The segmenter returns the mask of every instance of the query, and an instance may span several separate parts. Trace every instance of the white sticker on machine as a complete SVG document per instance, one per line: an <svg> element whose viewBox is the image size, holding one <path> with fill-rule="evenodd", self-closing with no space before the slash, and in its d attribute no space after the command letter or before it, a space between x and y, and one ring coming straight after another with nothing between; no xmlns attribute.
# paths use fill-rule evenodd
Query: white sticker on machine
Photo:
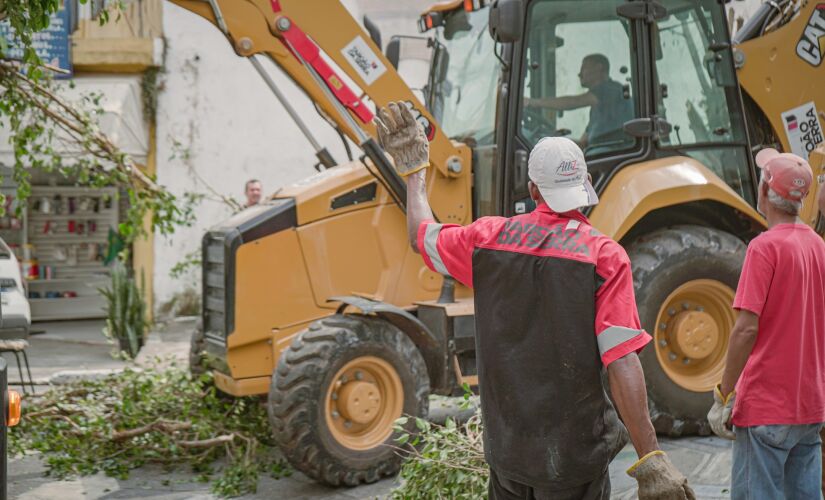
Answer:
<svg viewBox="0 0 825 500"><path fill-rule="evenodd" d="M823 142L823 130L816 110L815 103L812 101L785 112L781 115L783 123L791 148L792 153L802 157L807 160L810 152L820 143Z"/></svg>
<svg viewBox="0 0 825 500"><path fill-rule="evenodd" d="M342 49L341 53L367 85L370 85L382 75L386 72L386 68L382 62L362 37L358 36Z"/></svg>

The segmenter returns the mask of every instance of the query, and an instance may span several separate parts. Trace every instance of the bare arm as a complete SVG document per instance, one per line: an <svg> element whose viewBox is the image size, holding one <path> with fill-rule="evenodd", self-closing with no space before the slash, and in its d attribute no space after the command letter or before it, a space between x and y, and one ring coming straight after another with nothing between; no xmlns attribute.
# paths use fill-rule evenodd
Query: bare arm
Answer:
<svg viewBox="0 0 825 500"><path fill-rule="evenodd" d="M611 394L624 423L630 434L631 439L638 456L642 457L659 448L655 432L649 414L644 376L638 357L635 353L631 353L610 363L607 368Z"/></svg>
<svg viewBox="0 0 825 500"><path fill-rule="evenodd" d="M727 353L725 368L720 389L724 397L730 394L734 389L756 342L758 333L758 316L752 312L744 309L740 311L730 335L730 341Z"/></svg>
<svg viewBox="0 0 825 500"><path fill-rule="evenodd" d="M540 107L544 107L560 111L569 110L590 106L598 105L598 100L595 95L590 92L587 92L579 95L555 97L551 98L527 98L527 104Z"/></svg>
<svg viewBox="0 0 825 500"><path fill-rule="evenodd" d="M426 184L426 171L429 164L429 144L422 127L416 120L404 102L391 102L377 111L376 124L379 141L384 149L394 160L396 171L407 180L407 218L408 240L414 252L418 253L417 238L418 228L423 221L434 219L427 197Z"/></svg>
<svg viewBox="0 0 825 500"><path fill-rule="evenodd" d="M417 234L421 223L426 220L433 220L434 218L431 208L428 201L426 189L426 169L424 169L412 174L407 177L407 227L409 242L412 247L414 252L418 253Z"/></svg>
<svg viewBox="0 0 825 500"><path fill-rule="evenodd" d="M825 186L820 185L819 189L818 208L824 218L825 216Z"/></svg>

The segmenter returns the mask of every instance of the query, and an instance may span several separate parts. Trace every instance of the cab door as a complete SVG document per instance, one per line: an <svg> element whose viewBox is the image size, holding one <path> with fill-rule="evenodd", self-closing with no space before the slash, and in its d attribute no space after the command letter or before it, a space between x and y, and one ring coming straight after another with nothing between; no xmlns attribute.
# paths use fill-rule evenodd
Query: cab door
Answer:
<svg viewBox="0 0 825 500"><path fill-rule="evenodd" d="M500 164L504 165L502 214L508 216L533 209L527 190L527 166L530 150L542 137L565 136L575 141L582 147L597 190L604 186L612 171L624 164L638 161L652 154L650 138L631 136L624 131L625 122L651 115L653 102L641 90L649 87L650 72L645 70L648 29L644 23L617 15L617 8L626 3L620 0L534 0L526 4L522 39L508 48L511 62L499 105L500 128L499 139ZM597 105L582 105L586 94L597 95Z"/></svg>

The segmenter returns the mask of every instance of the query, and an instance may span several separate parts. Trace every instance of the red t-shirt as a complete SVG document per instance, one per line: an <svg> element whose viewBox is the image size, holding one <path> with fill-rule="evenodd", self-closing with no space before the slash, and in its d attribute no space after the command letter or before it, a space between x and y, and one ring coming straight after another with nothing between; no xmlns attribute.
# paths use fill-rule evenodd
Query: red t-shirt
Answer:
<svg viewBox="0 0 825 500"><path fill-rule="evenodd" d="M733 308L748 310L759 316L757 340L736 387L737 392L732 422L739 427L778 424L795 425L825 422L825 243L809 226L788 223L775 226L751 241L748 248Z"/></svg>
<svg viewBox="0 0 825 500"><path fill-rule="evenodd" d="M575 261L591 264L600 283L595 295L595 323L593 327L604 366L632 352L639 352L652 338L641 328L635 301L631 264L626 252L618 243L594 229L584 215L577 211L558 215L542 202L533 212L509 218L497 217L483 217L466 226L425 221L419 227L417 245L426 265L434 271L453 278L469 287L473 287L473 255L475 250L484 248L509 253L515 256L520 254ZM550 297L549 300L566 301L570 297ZM502 297L502 310L507 309Z"/></svg>

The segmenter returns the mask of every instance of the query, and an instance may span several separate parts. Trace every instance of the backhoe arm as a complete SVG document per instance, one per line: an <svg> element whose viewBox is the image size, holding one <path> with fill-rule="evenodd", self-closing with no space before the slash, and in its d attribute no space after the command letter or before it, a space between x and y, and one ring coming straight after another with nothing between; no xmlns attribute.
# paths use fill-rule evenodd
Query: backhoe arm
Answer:
<svg viewBox="0 0 825 500"><path fill-rule="evenodd" d="M260 54L269 56L318 106L346 135L363 149L373 164L386 159L375 141L376 133L372 120L375 106L383 106L392 101L405 101L423 126L430 141L430 157L433 167L429 187L438 219L462 223L470 223L470 155L467 146L454 144L442 131L366 33L338 0L169 0L201 16L219 28L227 37L238 55L248 57ZM375 165L388 185L403 190L403 181L390 169L390 173ZM370 154L370 149L377 149L376 154Z"/></svg>

